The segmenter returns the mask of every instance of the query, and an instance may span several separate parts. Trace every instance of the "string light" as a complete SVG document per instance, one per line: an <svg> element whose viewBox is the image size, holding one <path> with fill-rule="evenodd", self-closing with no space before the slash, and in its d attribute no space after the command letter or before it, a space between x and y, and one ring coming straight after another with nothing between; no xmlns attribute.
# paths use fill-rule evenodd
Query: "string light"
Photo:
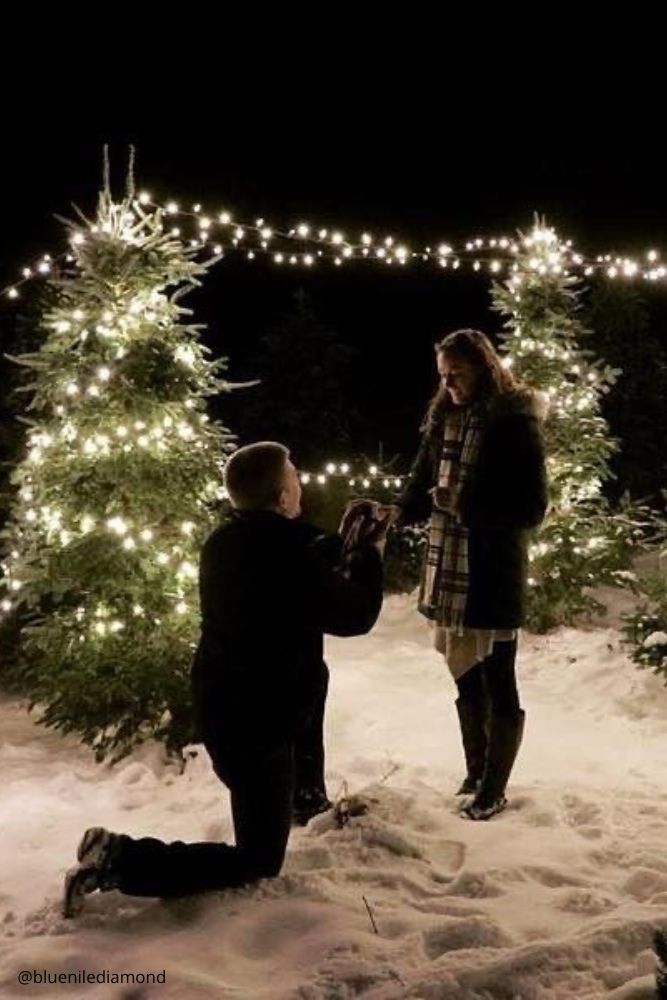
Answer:
<svg viewBox="0 0 667 1000"><path fill-rule="evenodd" d="M384 264L418 262L432 262L446 270L458 270L463 265L495 276L512 270L512 261L519 249L517 241L504 236L478 237L463 242L457 247L449 243L413 249L392 235L379 241L366 231L356 240L349 240L340 229L315 228L305 221L283 231L259 218L252 222L237 222L231 230L232 216L228 211L202 214L202 205L196 203L191 211L181 209L177 201L169 200L163 205L156 204L148 192L141 192L137 200L138 212L147 207L161 211L168 216L194 220L198 237L189 242L195 251L202 251L209 246L209 234L220 227L220 238L214 247L215 256L222 257L225 247L225 239L231 237L231 249L250 238L258 242L247 250L247 258L251 261L264 252L277 265L285 262L310 268L321 258L339 266L351 260L376 260ZM638 279L655 283L667 280L667 267L660 265L660 251L652 248L637 256L620 255L611 253L586 256L574 251L571 241L566 241L564 259L551 261L550 268L555 274L578 269L586 277L598 272L611 280ZM2 289L0 293L8 300L18 300L22 284L51 272L54 261L48 253L35 263L20 269L21 278ZM557 238L552 230L537 226L532 234L523 241L528 246L554 243ZM134 241L132 226L140 222L140 216L129 212L126 227L118 235L130 242ZM285 254L286 247L296 242L317 245L317 253L301 249L299 253ZM70 240L76 248L86 242L86 233L79 229ZM70 254L63 254L56 261L75 262ZM173 238L181 238L182 228L176 227L171 230ZM268 245L279 241L282 245L272 251ZM539 273L546 273L545 264L539 263Z"/></svg>
<svg viewBox="0 0 667 1000"><path fill-rule="evenodd" d="M373 485L381 485L386 488L401 489L404 484L406 476L392 475L384 472L375 465L371 465L364 476L349 478L351 463L345 462L338 464L332 461L326 464L323 472L319 473L303 470L299 473L300 482L304 485L315 484L319 486L326 486L331 481L343 481L350 486L356 485L357 477L364 488L369 488Z"/></svg>

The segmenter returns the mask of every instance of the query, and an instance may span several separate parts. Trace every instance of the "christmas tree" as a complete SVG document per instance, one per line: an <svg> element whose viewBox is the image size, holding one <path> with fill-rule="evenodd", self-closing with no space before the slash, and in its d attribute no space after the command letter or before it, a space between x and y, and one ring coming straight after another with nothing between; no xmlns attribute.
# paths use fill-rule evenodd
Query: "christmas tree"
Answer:
<svg viewBox="0 0 667 1000"><path fill-rule="evenodd" d="M307 468L314 468L325 463L330 456L333 441L339 451L349 456L361 436L362 420L354 399L352 376L357 352L346 344L319 316L311 299L302 289L294 294L292 308L262 336L252 360L251 375L260 381L260 386L249 394L237 394L238 411L234 422L240 435L249 440L261 439L269 426L276 440L288 442L300 464ZM290 400L290 406L279 405L278 400Z"/></svg>
<svg viewBox="0 0 667 1000"><path fill-rule="evenodd" d="M667 683L667 548L659 554L655 572L643 574L635 584L634 589L640 600L634 611L623 616L625 639L629 647L631 658L640 669L651 669ZM667 522L663 518L661 528L661 540L663 544L667 535Z"/></svg>
<svg viewBox="0 0 667 1000"><path fill-rule="evenodd" d="M603 411L613 435L619 438L620 448L611 458L611 469L618 478L606 486L605 493L614 501L627 491L633 498L643 498L658 510L662 507L661 492L667 484L667 452L664 447L665 429L665 400L667 396L667 349L649 309L650 299L639 293L635 284L630 285L621 280L611 280L603 273L590 282L584 302L585 321L595 332L595 349L610 365L622 367L622 374L612 393L602 401Z"/></svg>
<svg viewBox="0 0 667 1000"><path fill-rule="evenodd" d="M70 224L71 262L54 282L55 304L43 315L43 341L39 350L14 358L29 374L27 454L14 472L15 499L5 534L2 612L19 615L23 623L21 657L23 684L46 724L77 734L102 757L119 758L140 741L154 736L173 749L190 739L189 670L198 631L197 571L199 547L214 523L216 503L221 499L221 467L231 442L226 429L207 420L205 398L230 387L222 378L225 360L208 360L197 328L178 301L197 284L205 269L175 235L164 231L162 214L144 207L131 188L125 200L114 204L106 185L94 223Z"/></svg>
<svg viewBox="0 0 667 1000"><path fill-rule="evenodd" d="M603 493L603 483L610 477L609 461L617 446L601 413L601 396L609 391L620 372L596 358L594 352L584 346L591 334L580 317L581 282L567 269L574 255L553 230L538 222L531 233L515 244L515 257L510 279L493 285L493 308L506 318L501 338L507 359L517 377L541 392L547 406L545 429L551 495L549 512L529 548L529 626L541 631L599 607L589 589L603 584L621 584L628 575L632 544L641 531L636 519L629 511L611 511Z"/></svg>

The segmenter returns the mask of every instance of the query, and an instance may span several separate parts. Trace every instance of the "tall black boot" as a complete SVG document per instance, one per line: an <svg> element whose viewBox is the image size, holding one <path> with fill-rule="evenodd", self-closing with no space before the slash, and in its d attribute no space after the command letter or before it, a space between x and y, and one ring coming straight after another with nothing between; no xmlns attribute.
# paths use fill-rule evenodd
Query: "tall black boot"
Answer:
<svg viewBox="0 0 667 1000"><path fill-rule="evenodd" d="M520 710L515 716L493 716L491 722L487 758L481 783L473 801L462 810L468 818L475 820L485 820L503 810L506 805L505 790L522 740L525 720L525 712Z"/></svg>
<svg viewBox="0 0 667 1000"><path fill-rule="evenodd" d="M455 703L458 714L467 772L466 776L456 794L461 795L468 795L476 793L483 779L487 755L488 741L486 723L486 706L482 700L460 696Z"/></svg>

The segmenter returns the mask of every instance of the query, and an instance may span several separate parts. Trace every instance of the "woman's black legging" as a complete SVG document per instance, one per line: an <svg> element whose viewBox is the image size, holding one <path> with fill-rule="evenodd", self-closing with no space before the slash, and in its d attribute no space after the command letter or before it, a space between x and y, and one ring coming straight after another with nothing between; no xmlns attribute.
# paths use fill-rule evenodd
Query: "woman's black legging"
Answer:
<svg viewBox="0 0 667 1000"><path fill-rule="evenodd" d="M491 653L482 661L467 671L457 682L459 697L480 706L488 704L493 715L507 717L516 717L520 710L520 705L515 672L515 665L517 646L517 639L495 642Z"/></svg>

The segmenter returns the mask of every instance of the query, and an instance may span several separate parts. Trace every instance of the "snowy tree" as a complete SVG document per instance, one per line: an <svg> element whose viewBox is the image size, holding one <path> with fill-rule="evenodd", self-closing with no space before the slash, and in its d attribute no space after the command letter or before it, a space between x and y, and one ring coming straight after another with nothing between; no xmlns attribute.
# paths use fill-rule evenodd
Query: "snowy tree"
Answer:
<svg viewBox="0 0 667 1000"><path fill-rule="evenodd" d="M506 318L501 338L507 362L519 378L540 391L548 406L545 428L551 494L549 511L530 548L529 599L529 624L540 631L597 607L589 589L596 585L621 583L628 567L632 544L639 527L630 511L612 513L602 491L603 482L610 476L609 461L616 448L600 409L601 394L608 392L620 373L600 360L585 345L590 335L580 317L580 283L567 269L573 251L547 226L537 222L532 232L518 242L510 279L493 287L493 308Z"/></svg>
<svg viewBox="0 0 667 1000"><path fill-rule="evenodd" d="M623 369L613 392L602 400L603 414L608 421L612 434L618 436L620 447L611 458L611 468L617 479L605 485L605 492L613 501L628 492L633 498L646 498L656 509L661 507L661 492L667 484L667 453L664 446L665 430L665 399L667 395L667 343L663 343L662 331L652 318L646 298L639 294L636 287L621 280L611 280L605 273L592 280L585 296L584 309L585 321L595 332L595 350L610 364Z"/></svg>
<svg viewBox="0 0 667 1000"><path fill-rule="evenodd" d="M631 613L624 616L624 630L625 638L629 645L631 658L642 669L651 669L667 683L667 548L658 557L658 572L642 575L637 581L634 588L640 599L637 608ZM663 545L667 534L667 521L663 520L661 525Z"/></svg>
<svg viewBox="0 0 667 1000"><path fill-rule="evenodd" d="M223 379L224 360L210 361L179 299L197 284L205 269L174 235L164 230L162 214L144 207L131 193L117 204L106 189L100 197L96 220L70 224L71 262L53 283L56 303L43 314L43 342L37 351L14 358L28 372L27 453L14 472L15 499L4 535L3 613L20 615L23 625L20 663L24 685L46 724L78 733L100 759L110 754L115 760L147 737L157 737L173 749L190 738L189 669L198 627L197 568L199 547L213 524L221 489L221 468L231 440L226 429L207 420L205 398L230 387Z"/></svg>

